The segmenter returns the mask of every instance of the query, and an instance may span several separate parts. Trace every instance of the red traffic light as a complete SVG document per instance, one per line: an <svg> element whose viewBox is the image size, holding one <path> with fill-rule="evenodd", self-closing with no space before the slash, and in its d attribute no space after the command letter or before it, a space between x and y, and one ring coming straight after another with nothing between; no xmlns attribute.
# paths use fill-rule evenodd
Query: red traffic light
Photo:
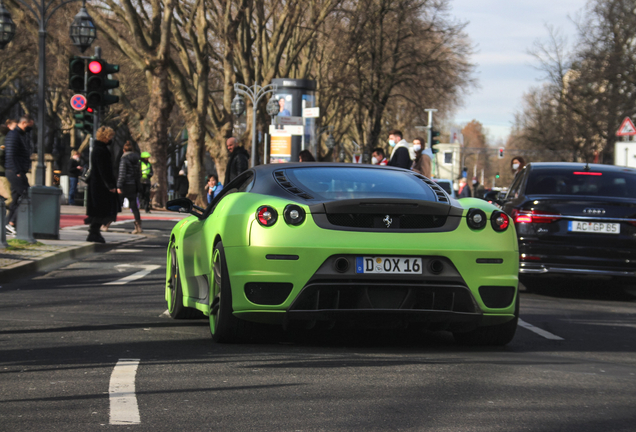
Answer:
<svg viewBox="0 0 636 432"><path fill-rule="evenodd" d="M89 107L87 107L86 110L88 113L92 113L93 111L93 109Z"/></svg>
<svg viewBox="0 0 636 432"><path fill-rule="evenodd" d="M94 74L98 74L101 73L102 69L102 64L98 61L91 61L88 66L89 71Z"/></svg>

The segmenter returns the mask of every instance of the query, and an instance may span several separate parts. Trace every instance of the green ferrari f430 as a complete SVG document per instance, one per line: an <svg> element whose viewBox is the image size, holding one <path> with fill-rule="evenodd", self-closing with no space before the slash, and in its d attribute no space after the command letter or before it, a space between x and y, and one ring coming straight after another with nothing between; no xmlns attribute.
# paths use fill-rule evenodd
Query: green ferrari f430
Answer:
<svg viewBox="0 0 636 432"><path fill-rule="evenodd" d="M208 316L213 340L220 342L243 341L253 326L265 323L285 326L321 326L329 328L337 324L394 328L418 327L452 332L458 343L481 345L504 345L511 341L516 331L519 310L518 289L518 248L514 226L507 215L485 201L469 198L454 200L433 181L417 173L396 168L364 165L319 163L261 165L245 172L228 184L205 210L185 198L169 201L168 210L191 213L173 228L168 245L165 297L171 317L176 319Z"/></svg>

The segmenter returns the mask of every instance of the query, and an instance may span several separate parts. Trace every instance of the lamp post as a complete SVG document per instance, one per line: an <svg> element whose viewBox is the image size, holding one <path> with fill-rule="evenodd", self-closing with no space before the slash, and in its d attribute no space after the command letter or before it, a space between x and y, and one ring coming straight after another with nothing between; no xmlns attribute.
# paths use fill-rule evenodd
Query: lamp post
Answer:
<svg viewBox="0 0 636 432"><path fill-rule="evenodd" d="M39 26L39 58L38 95L38 140L37 144L38 156L38 162L36 168L35 184L43 187L45 170L44 157L45 117L46 112L45 99L46 77L46 29L49 21L58 9L67 4L78 0L65 0L53 8L53 1L39 0L16 0L32 13ZM70 35L74 45L78 46L82 52L91 45L96 37L96 31L92 19L85 9L85 0L82 0L83 5L80 11L76 16L71 26ZM15 25L11 20L10 14L2 4L0 0L0 49L9 43L15 33ZM10 26L6 32L8 21ZM13 27L13 33L11 33L11 23Z"/></svg>
<svg viewBox="0 0 636 432"><path fill-rule="evenodd" d="M232 103L232 112L237 115L234 109L236 104L237 112L240 108L241 101L242 103L242 109L239 115L245 111L245 102L238 95L246 96L251 100L253 108L252 137L251 167L256 166L256 117L257 107L260 100L264 95L277 91L277 84L270 84L265 86L261 86L255 83L253 86L249 87L240 83L234 83L234 89L237 95Z"/></svg>

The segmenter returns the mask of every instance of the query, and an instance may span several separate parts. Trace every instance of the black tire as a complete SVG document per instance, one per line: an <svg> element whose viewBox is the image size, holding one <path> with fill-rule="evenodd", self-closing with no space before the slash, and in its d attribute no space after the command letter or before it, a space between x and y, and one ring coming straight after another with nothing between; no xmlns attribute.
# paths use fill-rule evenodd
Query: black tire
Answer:
<svg viewBox="0 0 636 432"><path fill-rule="evenodd" d="M232 293L227 265L222 242L220 240L215 246L213 252L213 277L210 289L210 312L209 316L212 339L218 343L233 343L245 340L249 333L249 322L237 318L233 315L232 302Z"/></svg>
<svg viewBox="0 0 636 432"><path fill-rule="evenodd" d="M167 283L170 293L170 298L168 301L168 312L172 319L196 319L202 317L202 313L196 309L190 308L183 305L183 295L178 262L174 246L171 246L170 251L170 270Z"/></svg>
<svg viewBox="0 0 636 432"><path fill-rule="evenodd" d="M503 346L509 343L514 337L518 323L519 311L519 294L517 293L515 307L514 318L506 323L478 328L469 332L453 333L454 338L456 342L462 345L477 346Z"/></svg>

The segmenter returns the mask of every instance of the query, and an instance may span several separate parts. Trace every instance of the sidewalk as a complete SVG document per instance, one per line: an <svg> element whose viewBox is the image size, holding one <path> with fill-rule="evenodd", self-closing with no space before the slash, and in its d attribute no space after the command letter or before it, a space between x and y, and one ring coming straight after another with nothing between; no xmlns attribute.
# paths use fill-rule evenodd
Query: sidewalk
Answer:
<svg viewBox="0 0 636 432"><path fill-rule="evenodd" d="M139 235L128 234L128 230L116 227L119 224L134 220L132 213L126 208L118 215L117 221L112 225L110 231L101 233L106 240L105 244L86 242L88 225L84 225L85 208L80 206L73 206L61 205L60 236L59 240L37 239L37 243L33 245L15 240L13 236L7 236L9 248L0 250L0 285L30 273L40 272L58 266L68 260L77 259L95 252L104 252L130 242L145 238L145 234ZM173 212L153 210L149 215L142 212L142 221L147 220L180 220L187 216Z"/></svg>

